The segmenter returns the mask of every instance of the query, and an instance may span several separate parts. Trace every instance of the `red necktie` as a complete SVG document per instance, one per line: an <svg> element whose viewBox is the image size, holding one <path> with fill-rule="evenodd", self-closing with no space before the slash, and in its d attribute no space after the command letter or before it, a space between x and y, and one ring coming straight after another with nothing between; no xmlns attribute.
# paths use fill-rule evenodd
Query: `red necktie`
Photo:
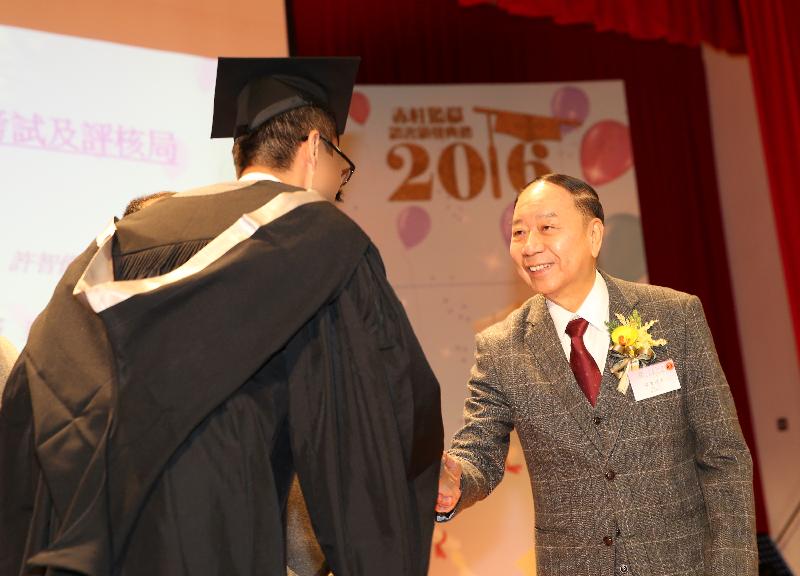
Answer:
<svg viewBox="0 0 800 576"><path fill-rule="evenodd" d="M595 406L600 389L601 375L596 363L584 344L583 338L588 326L588 321L582 318L575 318L568 323L565 332L571 337L570 365L578 383L591 405Z"/></svg>

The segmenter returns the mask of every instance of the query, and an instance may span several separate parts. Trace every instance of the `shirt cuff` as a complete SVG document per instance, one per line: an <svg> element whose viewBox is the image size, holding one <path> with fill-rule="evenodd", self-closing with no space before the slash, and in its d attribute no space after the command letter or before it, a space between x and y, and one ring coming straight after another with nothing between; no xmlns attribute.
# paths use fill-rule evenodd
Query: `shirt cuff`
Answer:
<svg viewBox="0 0 800 576"><path fill-rule="evenodd" d="M460 502L460 498L459 500L452 510L446 513L440 513L436 512L435 520L437 523L446 522L450 520L455 516L458 505Z"/></svg>

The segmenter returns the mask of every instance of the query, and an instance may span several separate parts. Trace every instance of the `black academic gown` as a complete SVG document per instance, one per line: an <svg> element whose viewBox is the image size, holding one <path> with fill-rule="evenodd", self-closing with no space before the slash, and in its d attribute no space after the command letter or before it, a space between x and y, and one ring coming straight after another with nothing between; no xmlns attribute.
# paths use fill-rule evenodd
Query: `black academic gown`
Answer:
<svg viewBox="0 0 800 576"><path fill-rule="evenodd" d="M297 472L319 542L335 575L424 575L427 571L443 433L438 385L384 272L377 250L352 221L326 201L300 206L258 230L206 268L182 280L133 297L96 314L72 290L97 249L93 245L70 266L48 306L32 327L27 347L9 379L0 416L0 570L5 574L169 575L276 575L285 573L282 514L292 472ZM217 194L169 198L119 222L114 251L115 278L139 278L165 273L181 265L239 217L291 188L262 181Z"/></svg>

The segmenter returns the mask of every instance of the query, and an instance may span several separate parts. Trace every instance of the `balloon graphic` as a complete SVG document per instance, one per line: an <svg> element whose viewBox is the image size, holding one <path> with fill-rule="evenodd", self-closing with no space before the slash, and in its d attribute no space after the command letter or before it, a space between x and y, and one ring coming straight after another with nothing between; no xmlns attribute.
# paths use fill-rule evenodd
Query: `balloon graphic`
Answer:
<svg viewBox="0 0 800 576"><path fill-rule="evenodd" d="M349 113L350 117L359 124L364 124L368 119L371 109L369 100L364 93L357 91L352 94L352 96Z"/></svg>
<svg viewBox="0 0 800 576"><path fill-rule="evenodd" d="M511 202L504 210L501 215L500 222L500 230L506 246L510 246L511 236L511 228L515 203L516 202Z"/></svg>
<svg viewBox="0 0 800 576"><path fill-rule="evenodd" d="M582 123L588 117L590 106L590 102L588 97L582 89L570 86L566 86L557 90L554 94L551 100L551 109L553 116L576 121ZM576 126L566 125L561 125L561 131L562 135L576 128Z"/></svg>
<svg viewBox="0 0 800 576"><path fill-rule="evenodd" d="M594 186L602 185L614 180L622 175L631 168L633 161L629 129L626 125L614 120L604 120L595 124L584 134L581 146L581 162L584 178L588 183Z"/></svg>
<svg viewBox="0 0 800 576"><path fill-rule="evenodd" d="M402 210L398 216L397 221L397 226L398 234L405 247L408 249L412 248L422 242L429 234L431 227L431 219L427 211L420 207L416 206L411 206Z"/></svg>

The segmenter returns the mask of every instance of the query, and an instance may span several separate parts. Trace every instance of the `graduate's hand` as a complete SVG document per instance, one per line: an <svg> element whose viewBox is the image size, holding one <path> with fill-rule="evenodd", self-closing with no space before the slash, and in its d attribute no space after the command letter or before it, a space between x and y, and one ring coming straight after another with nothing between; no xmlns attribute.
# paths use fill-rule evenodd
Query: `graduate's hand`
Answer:
<svg viewBox="0 0 800 576"><path fill-rule="evenodd" d="M442 514L448 513L455 508L461 496L461 482L462 468L459 462L451 457L445 452L442 457L441 463L436 512Z"/></svg>

